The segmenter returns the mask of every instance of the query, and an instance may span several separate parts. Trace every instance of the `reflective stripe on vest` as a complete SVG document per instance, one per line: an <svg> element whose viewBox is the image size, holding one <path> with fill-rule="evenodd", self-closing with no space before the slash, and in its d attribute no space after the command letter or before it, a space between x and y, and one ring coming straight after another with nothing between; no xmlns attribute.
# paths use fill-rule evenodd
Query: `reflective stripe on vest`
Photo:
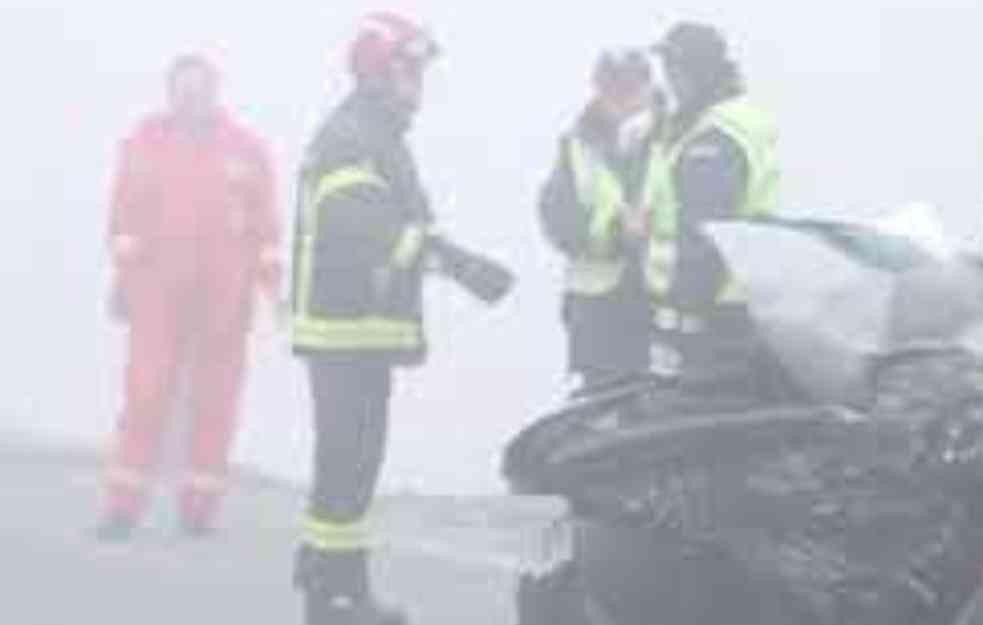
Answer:
<svg viewBox="0 0 983 625"><path fill-rule="evenodd" d="M654 144L649 163L649 171L647 177L647 183L650 187L647 193L650 203L650 238L646 271L650 290L659 295L664 295L670 288L676 265L676 240L678 233L678 214L670 162L672 157L661 144Z"/></svg>
<svg viewBox="0 0 983 625"><path fill-rule="evenodd" d="M778 134L776 122L768 112L752 103L745 96L722 103L711 110L708 124L721 130L738 143L744 152L749 164L748 184L743 202L738 208L738 216L746 219L763 216L777 210L779 201L780 171L778 152Z"/></svg>
<svg viewBox="0 0 983 625"><path fill-rule="evenodd" d="M354 551L371 547L367 530L361 522L349 523L338 523L317 518L309 514L303 521L302 536L303 542L314 549L325 552Z"/></svg>
<svg viewBox="0 0 983 625"><path fill-rule="evenodd" d="M748 164L748 176L746 193L734 216L747 219L763 216L777 209L780 178L777 150L777 127L771 116L743 96L719 104L709 110L700 122L676 144L665 158L653 158L651 178L664 180L662 196L653 203L653 215L647 272L650 287L658 295L666 295L672 282L677 260L676 241L678 233L678 199L672 177L673 171L691 141L708 130L717 129L735 141L744 153ZM743 301L744 295L739 285L730 278L717 295L717 303L729 303Z"/></svg>
<svg viewBox="0 0 983 625"><path fill-rule="evenodd" d="M325 318L314 316L310 310L310 305L319 223L319 206L325 199L360 187L385 188L387 183L374 172L369 164L347 167L327 173L316 181L302 183L302 207L299 241L298 276L292 327L292 342L295 347L316 350L416 350L422 343L419 325L415 320L393 319L374 317L344 318ZM409 255L417 253L422 245L422 237L416 235L418 228L409 226L393 252L393 262L401 265L408 262Z"/></svg>
<svg viewBox="0 0 983 625"><path fill-rule="evenodd" d="M569 142L569 156L579 204L590 211L588 238L589 252L584 257L571 259L566 269L566 288L568 292L586 295L602 295L616 288L621 279L627 265L624 259L604 258L610 253L615 233L614 227L621 213L621 209L625 202L624 190L617 176L579 139L571 138Z"/></svg>

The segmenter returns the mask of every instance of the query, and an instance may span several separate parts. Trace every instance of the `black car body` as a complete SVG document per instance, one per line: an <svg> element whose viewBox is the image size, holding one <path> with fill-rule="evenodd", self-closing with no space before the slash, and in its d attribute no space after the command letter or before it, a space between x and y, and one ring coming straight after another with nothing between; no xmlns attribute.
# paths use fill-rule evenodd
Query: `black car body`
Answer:
<svg viewBox="0 0 983 625"><path fill-rule="evenodd" d="M983 352L973 347L982 308L974 299L956 316L937 297L949 287L976 294L982 281L976 261L961 255L939 257L910 237L863 224L815 220L777 220L755 228L776 228L814 238L881 280L893 280L890 305L905 315L891 315L875 349L857 349L847 341L821 357L809 350L832 335L799 320L771 335L769 307L753 310L759 328L797 388L782 401L751 396L694 394L672 377L653 376L574 398L518 435L506 450L503 472L516 493L561 496L570 504L571 558L523 578L518 594L520 625L943 625L973 622L974 595L983 577ZM860 315L870 313L859 297L851 310ZM814 379L826 367L835 382ZM619 408L630 402L645 409L627 412ZM795 329L810 336L786 342Z"/></svg>

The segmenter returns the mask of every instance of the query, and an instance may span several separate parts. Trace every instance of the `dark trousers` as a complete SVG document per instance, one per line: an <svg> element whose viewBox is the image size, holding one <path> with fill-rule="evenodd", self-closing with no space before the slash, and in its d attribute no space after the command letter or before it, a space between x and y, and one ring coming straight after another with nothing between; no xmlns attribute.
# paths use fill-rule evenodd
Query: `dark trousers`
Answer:
<svg viewBox="0 0 983 625"><path fill-rule="evenodd" d="M388 430L388 412L391 389L391 371L388 363L374 359L367 358L342 361L313 361L308 365L314 405L316 436L314 465L315 472L309 512L319 517L338 523L360 521L369 506L374 495L380 468L384 459Z"/></svg>
<svg viewBox="0 0 983 625"><path fill-rule="evenodd" d="M308 508L309 515L321 521L341 525L358 523L363 520L375 494L379 473L385 456L388 428L388 407L391 390L391 368L387 362L367 357L342 360L314 359L308 364L314 409L316 434L313 483ZM307 593L307 607L333 596L344 595L358 599L369 596L366 548L321 551L305 545L298 552L294 582ZM308 623L317 623L318 619L309 617Z"/></svg>
<svg viewBox="0 0 983 625"><path fill-rule="evenodd" d="M584 375L586 386L593 386L647 372L651 367L652 311L651 297L639 270L628 272L618 287L609 293L598 296L567 294L564 299L562 315L568 338L568 370Z"/></svg>

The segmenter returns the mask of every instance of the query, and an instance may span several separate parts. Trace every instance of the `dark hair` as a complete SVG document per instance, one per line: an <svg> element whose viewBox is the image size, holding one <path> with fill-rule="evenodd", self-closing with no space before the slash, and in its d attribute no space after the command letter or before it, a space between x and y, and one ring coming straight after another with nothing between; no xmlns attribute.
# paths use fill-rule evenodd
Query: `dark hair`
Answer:
<svg viewBox="0 0 983 625"><path fill-rule="evenodd" d="M744 90L743 79L738 65L730 55L730 47L724 35L713 26L695 22L682 22L673 27L662 41L652 46L651 50L661 56L665 62L676 66L685 74L701 97L713 98L718 95Z"/></svg>

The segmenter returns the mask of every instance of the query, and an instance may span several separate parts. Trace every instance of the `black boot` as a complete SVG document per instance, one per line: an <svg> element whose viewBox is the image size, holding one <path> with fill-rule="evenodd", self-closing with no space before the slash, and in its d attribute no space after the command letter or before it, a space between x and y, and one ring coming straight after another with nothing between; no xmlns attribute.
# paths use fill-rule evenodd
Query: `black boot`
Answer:
<svg viewBox="0 0 983 625"><path fill-rule="evenodd" d="M409 622L404 614L383 606L374 598L370 588L368 565L368 551L362 550L330 552L315 549L302 545L297 554L294 573L294 584L304 595L305 625L405 625Z"/></svg>

